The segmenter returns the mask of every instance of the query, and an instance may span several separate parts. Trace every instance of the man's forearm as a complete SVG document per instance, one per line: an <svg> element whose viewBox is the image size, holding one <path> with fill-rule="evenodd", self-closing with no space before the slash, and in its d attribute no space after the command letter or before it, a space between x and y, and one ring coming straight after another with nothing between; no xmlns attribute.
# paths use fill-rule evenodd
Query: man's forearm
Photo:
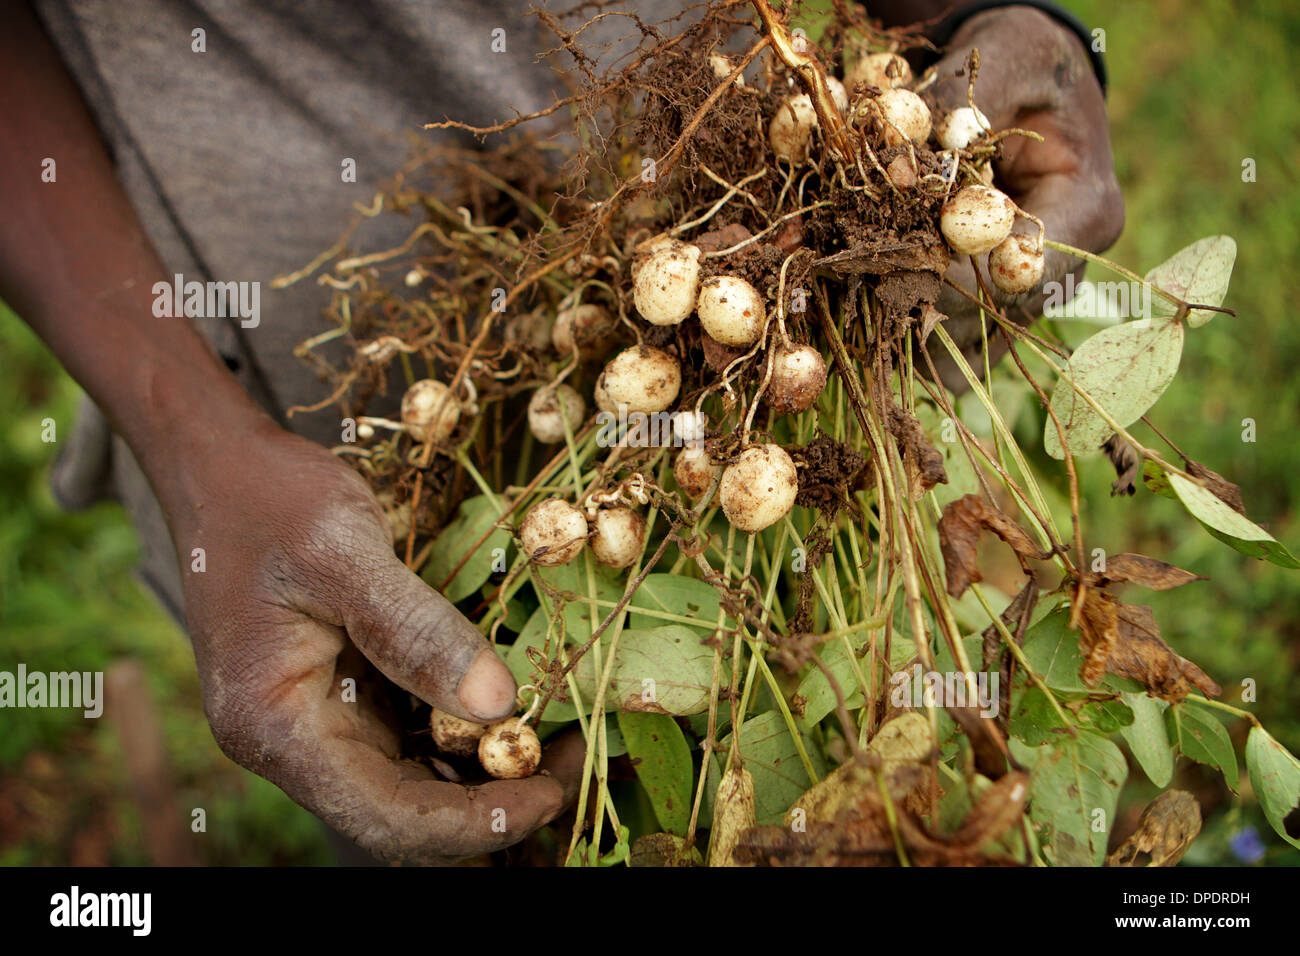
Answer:
<svg viewBox="0 0 1300 956"><path fill-rule="evenodd" d="M31 11L24 4L0 5L0 228L0 295L33 327L132 447L165 506L180 506L198 496L178 462L210 459L231 430L244 431L268 422L187 319L153 316L153 284L170 280L131 207L80 93ZM54 182L42 181L43 162L54 160Z"/></svg>

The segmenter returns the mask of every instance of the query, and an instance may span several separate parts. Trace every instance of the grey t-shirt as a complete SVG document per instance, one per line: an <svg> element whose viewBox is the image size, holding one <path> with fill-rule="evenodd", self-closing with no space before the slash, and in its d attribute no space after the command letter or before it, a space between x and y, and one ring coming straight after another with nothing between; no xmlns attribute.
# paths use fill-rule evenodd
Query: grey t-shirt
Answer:
<svg viewBox="0 0 1300 956"><path fill-rule="evenodd" d="M557 71L572 65L565 53L542 63L537 55L557 44L527 12L526 0L39 0L37 10L89 103L112 152L125 187L165 265L188 280L260 282L260 325L245 330L233 319L199 319L198 324L252 394L281 421L287 407L317 403L329 393L312 370L292 355L294 345L329 326L321 316L329 294L311 279L273 291L272 278L301 268L335 241L355 210L408 159L423 124L449 117L484 126L537 109L565 92ZM159 507L130 452L87 400L75 434L54 469L54 492L70 508L111 496L125 503L144 543L141 575L172 613L183 620L180 577ZM400 216L367 221L353 244L372 250L398 245L414 225ZM326 445L338 442L338 417L324 414L294 416L286 426ZM681 0L634 0L620 5L654 22L680 12ZM594 46L627 33L629 22L614 16L583 37ZM356 182L343 181L344 160L355 160Z"/></svg>

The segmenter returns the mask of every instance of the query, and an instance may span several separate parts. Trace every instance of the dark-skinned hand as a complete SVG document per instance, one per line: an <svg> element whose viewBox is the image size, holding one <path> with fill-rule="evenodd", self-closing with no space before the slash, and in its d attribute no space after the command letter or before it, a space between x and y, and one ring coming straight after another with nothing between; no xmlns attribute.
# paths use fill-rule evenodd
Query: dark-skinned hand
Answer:
<svg viewBox="0 0 1300 956"><path fill-rule="evenodd" d="M465 858L508 846L557 815L575 794L584 750L580 735L569 735L545 751L540 773L527 779L494 781L473 788L443 781L422 765L399 759L400 732L390 716L381 684L383 677L442 710L481 723L515 711L516 682L483 637L456 609L395 558L384 513L362 479L323 448L267 424L241 445L238 466L212 476L201 493L202 506L172 518L174 540L205 551L206 570L185 573L185 600L208 719L226 755L283 788L295 800L380 859L430 863ZM356 695L344 694L343 679L355 679Z"/></svg>
<svg viewBox="0 0 1300 956"><path fill-rule="evenodd" d="M1108 124L1102 92L1080 38L1043 12L1029 7L1007 7L979 14L966 21L952 38L946 56L936 65L937 81L924 92L937 120L945 111L968 104L968 75L965 68L971 49L979 48L980 64L973 100L995 130L1013 127L1040 133L1043 142L1016 135L1005 138L1002 159L994 164L995 186L1007 193L1021 208L1043 220L1048 238L1097 253L1109 247L1121 233L1125 206L1114 172ZM1010 318L1023 324L1041 313L1045 283L1062 282L1068 272L1082 278L1083 261L1047 248L1043 282L1024 296L1009 297L999 293L987 274L987 256L977 257L984 282ZM979 314L972 301L946 285L937 307L950 318L944 325L978 375L983 367ZM942 344L932 337L928 345L941 379L951 390L964 391L969 385ZM969 258L955 258L946 277L973 293L978 290ZM1006 352L1005 341L991 321L988 332L991 365ZM1014 233L1036 234L1036 225L1018 217Z"/></svg>

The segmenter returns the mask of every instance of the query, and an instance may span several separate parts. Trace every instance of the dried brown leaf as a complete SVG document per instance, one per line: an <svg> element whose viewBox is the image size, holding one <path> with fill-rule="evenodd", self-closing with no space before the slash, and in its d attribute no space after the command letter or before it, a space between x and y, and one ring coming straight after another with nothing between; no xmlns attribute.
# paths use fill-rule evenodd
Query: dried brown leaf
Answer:
<svg viewBox="0 0 1300 956"><path fill-rule="evenodd" d="M1089 687L1095 686L1106 673L1108 660L1119 640L1118 601L1114 596L1105 592L1092 589L1086 591L1080 622L1080 648L1085 658L1080 670L1080 679Z"/></svg>
<svg viewBox="0 0 1300 956"><path fill-rule="evenodd" d="M985 790L979 797L965 818L960 828L947 839L953 844L975 852L990 841L998 838L1018 822L1023 814L1029 791L1029 775L1022 771L1010 771Z"/></svg>
<svg viewBox="0 0 1300 956"><path fill-rule="evenodd" d="M981 529L986 529L1001 538L1023 559L1045 559L1051 557L1051 551L1041 551L1023 529L1002 512L975 494L968 494L951 502L945 507L938 527L941 552L944 559L947 581L947 590L950 596L958 599L969 586L982 580L977 564L978 537Z"/></svg>
<svg viewBox="0 0 1300 956"><path fill-rule="evenodd" d="M1208 490L1230 507L1243 516L1247 516L1241 491L1239 486L1229 481L1219 474L1198 462L1189 459L1185 459L1186 472L1191 476L1200 480Z"/></svg>
<svg viewBox="0 0 1300 956"><path fill-rule="evenodd" d="M1106 866L1118 867L1153 866L1169 867L1177 864L1201 829L1202 819L1199 805L1191 793L1171 789L1159 795L1142 812L1137 829L1123 844L1107 857ZM1139 858L1145 854L1148 859L1139 863Z"/></svg>
<svg viewBox="0 0 1300 956"><path fill-rule="evenodd" d="M1101 447L1116 470L1117 478L1112 484L1112 497L1118 495L1134 495L1136 488L1136 482L1142 461L1134 448L1117 435L1112 435Z"/></svg>
<svg viewBox="0 0 1300 956"><path fill-rule="evenodd" d="M1124 553L1106 558L1104 571L1089 575L1089 586L1103 586L1108 583L1133 583L1152 590L1170 590L1198 580L1209 579L1148 556L1131 553Z"/></svg>
<svg viewBox="0 0 1300 956"><path fill-rule="evenodd" d="M1182 700L1194 686L1210 697L1221 695L1221 688L1195 664L1175 652L1162 640L1150 607L1124 604L1107 592L1089 589L1082 608L1079 644L1085 659L1080 672L1080 679L1089 686L1095 686L1106 672L1138 681L1154 695L1170 701Z"/></svg>

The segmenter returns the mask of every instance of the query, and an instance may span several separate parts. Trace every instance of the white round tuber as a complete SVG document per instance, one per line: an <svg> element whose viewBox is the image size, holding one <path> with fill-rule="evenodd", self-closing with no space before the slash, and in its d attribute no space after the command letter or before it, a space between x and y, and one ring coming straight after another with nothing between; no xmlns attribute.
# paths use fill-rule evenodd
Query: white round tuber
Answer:
<svg viewBox="0 0 1300 956"><path fill-rule="evenodd" d="M666 410L676 400L681 384L681 368L677 359L663 350L639 344L622 351L606 365L597 383L597 389L603 390L605 397L614 407L625 406L628 413L635 412L652 413Z"/></svg>
<svg viewBox="0 0 1300 956"><path fill-rule="evenodd" d="M534 437L543 444L553 444L565 441L566 420L570 433L576 433L585 416L585 402L575 390L566 384L560 384L553 387L547 386L540 388L533 394L528 407L528 421Z"/></svg>
<svg viewBox="0 0 1300 956"><path fill-rule="evenodd" d="M541 758L541 745L536 733L530 725L521 718L507 718L488 727L478 743L479 762L490 775L499 779L518 779L530 776L537 771Z"/></svg>
<svg viewBox="0 0 1300 956"><path fill-rule="evenodd" d="M686 447L679 452L673 466L674 477L679 487L692 501L698 501L706 495L718 479L722 471L721 467L712 463L706 451L697 447Z"/></svg>
<svg viewBox="0 0 1300 956"><path fill-rule="evenodd" d="M586 544L588 529L586 518L580 511L563 499L551 498L532 506L520 526L520 540L524 553L539 565L552 566L566 564L578 555Z"/></svg>
<svg viewBox="0 0 1300 956"><path fill-rule="evenodd" d="M851 91L858 83L876 87L883 91L894 87L903 86L912 80L912 71L906 60L897 54L889 53L873 53L858 59L846 76L845 84Z"/></svg>
<svg viewBox="0 0 1300 956"><path fill-rule="evenodd" d="M424 379L416 382L408 388L401 401L401 417L409 432L416 441L423 442L444 443L454 432L461 414L461 405L444 383L430 379Z"/></svg>
<svg viewBox="0 0 1300 956"><path fill-rule="evenodd" d="M1037 286L1042 277L1045 264L1045 257L1036 237L1021 235L1010 235L990 252L988 263L990 275L997 289L1009 295L1023 295Z"/></svg>
<svg viewBox="0 0 1300 956"><path fill-rule="evenodd" d="M724 513L733 526L742 531L757 532L769 527L787 514L793 507L798 490L798 476L792 458L781 448L773 443L749 447L723 471L719 488L719 499Z"/></svg>
<svg viewBox="0 0 1300 956"><path fill-rule="evenodd" d="M935 127L935 137L941 147L947 150L964 149L991 127L987 118L980 110L967 106L954 109L943 115Z"/></svg>
<svg viewBox="0 0 1300 956"><path fill-rule="evenodd" d="M663 326L680 324L693 310L699 287L700 261L701 249L675 240L656 248L635 268L633 288L635 308L651 324Z"/></svg>
<svg viewBox="0 0 1300 956"><path fill-rule="evenodd" d="M828 374L826 364L819 351L808 344L782 345L773 353L771 377L768 386L767 397L772 411L779 415L795 414L805 411L815 403L826 383Z"/></svg>
<svg viewBox="0 0 1300 956"><path fill-rule="evenodd" d="M603 305L582 304L562 311L558 314L551 332L551 341L562 360L570 359L576 341L580 358L587 361L603 357L607 350L610 334L614 331L615 322Z"/></svg>
<svg viewBox="0 0 1300 956"><path fill-rule="evenodd" d="M632 564L642 553L644 545L645 519L630 507L620 506L598 510L592 523L595 531L590 541L592 554L600 564L615 568L625 568Z"/></svg>
<svg viewBox="0 0 1300 956"><path fill-rule="evenodd" d="M797 166L804 163L810 155L813 133L819 124L810 97L806 94L799 94L789 99L779 107L769 126L769 140L776 158Z"/></svg>
<svg viewBox="0 0 1300 956"><path fill-rule="evenodd" d="M745 280L734 276L715 276L705 280L700 289L697 310L701 324L708 335L722 344L735 347L751 345L763 331L766 313L764 303L758 291Z"/></svg>
<svg viewBox="0 0 1300 956"><path fill-rule="evenodd" d="M481 738L487 729L486 725L471 722L434 708L430 718L430 727L434 741L440 751L461 756L471 756L476 752Z"/></svg>
<svg viewBox="0 0 1300 956"><path fill-rule="evenodd" d="M896 88L884 91L874 102L884 124L883 137L886 145L893 147L905 145L909 141L920 144L929 137L931 129L931 115L923 99L909 90Z"/></svg>
<svg viewBox="0 0 1300 956"><path fill-rule="evenodd" d="M963 188L944 205L941 212L940 227L946 241L955 252L962 255L977 255L990 251L1008 236L1014 223L1015 207L1007 196L995 188L981 185L971 185Z"/></svg>

